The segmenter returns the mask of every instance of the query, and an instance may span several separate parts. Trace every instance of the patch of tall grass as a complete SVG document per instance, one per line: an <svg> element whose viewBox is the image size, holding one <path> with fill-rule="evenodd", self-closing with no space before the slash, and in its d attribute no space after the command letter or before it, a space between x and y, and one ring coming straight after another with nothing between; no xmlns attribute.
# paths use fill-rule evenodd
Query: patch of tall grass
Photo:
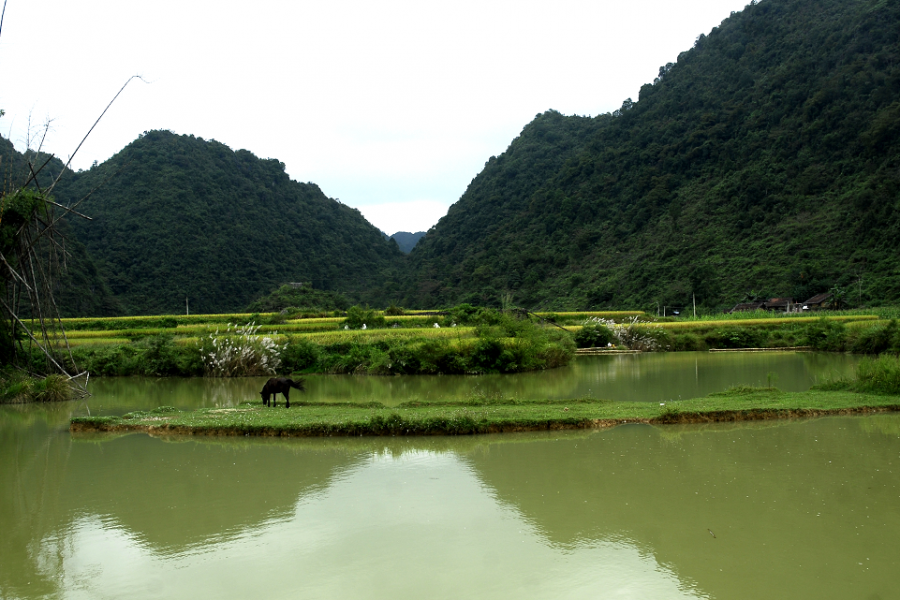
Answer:
<svg viewBox="0 0 900 600"><path fill-rule="evenodd" d="M864 358L857 367L857 380L854 386L857 391L896 395L900 393L900 357L886 354L875 358Z"/></svg>
<svg viewBox="0 0 900 600"><path fill-rule="evenodd" d="M38 377L30 377L22 373L4 372L0 376L0 403L53 402L65 401L74 398L74 391L66 377L56 374L52 374L42 378Z"/></svg>

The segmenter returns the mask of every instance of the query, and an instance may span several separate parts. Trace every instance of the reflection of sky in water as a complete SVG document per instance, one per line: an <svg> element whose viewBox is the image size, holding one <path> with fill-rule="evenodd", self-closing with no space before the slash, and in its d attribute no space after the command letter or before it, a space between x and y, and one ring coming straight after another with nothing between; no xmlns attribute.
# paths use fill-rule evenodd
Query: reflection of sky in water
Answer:
<svg viewBox="0 0 900 600"><path fill-rule="evenodd" d="M420 450L393 456L374 452L369 460L341 474L327 489L300 498L291 517L268 522L231 540L166 555L153 550L113 523L88 514L79 518L62 538L42 540L41 551L48 578L60 581L61 597L160 598L231 597L376 598L687 598L704 597L627 541L586 540L572 545L549 544L515 509L497 501L466 464L451 453L436 453Z"/></svg>

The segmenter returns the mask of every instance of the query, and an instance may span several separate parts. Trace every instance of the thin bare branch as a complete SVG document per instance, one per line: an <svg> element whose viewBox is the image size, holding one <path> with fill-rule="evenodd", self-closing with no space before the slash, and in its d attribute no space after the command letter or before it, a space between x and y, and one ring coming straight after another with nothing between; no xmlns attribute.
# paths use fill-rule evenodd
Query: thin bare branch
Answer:
<svg viewBox="0 0 900 600"><path fill-rule="evenodd" d="M2 14L0 14L0 34L2 34L2 29L3 21L5 17L5 12L7 1L8 0L4 0Z"/></svg>
<svg viewBox="0 0 900 600"><path fill-rule="evenodd" d="M51 154L44 163L36 172L32 168L32 173L25 182L22 187L27 187L30 182L37 177L37 176L46 166L54 158Z"/></svg>
<svg viewBox="0 0 900 600"><path fill-rule="evenodd" d="M70 157L52 185L50 187L48 191L53 189L67 168L68 169L73 159L80 149L83 144L106 113L119 96L133 79L138 79L147 83L140 75L132 75L125 83L119 91L113 98L89 130Z"/></svg>
<svg viewBox="0 0 900 600"><path fill-rule="evenodd" d="M10 266L5 257L1 252L0 255L0 259L12 275L16 279L21 282L24 286L30 290L29 286L25 279L20 275Z"/></svg>
<svg viewBox="0 0 900 600"><path fill-rule="evenodd" d="M92 222L93 218L92 218L81 213L73 209L57 203L55 201L45 198L45 201L66 211L74 214L78 216ZM51 226L56 223L60 219L56 219L48 226Z"/></svg>
<svg viewBox="0 0 900 600"><path fill-rule="evenodd" d="M38 145L37 152L40 153L53 120L48 117L45 122L44 127L44 131L41 140L40 144Z"/></svg>

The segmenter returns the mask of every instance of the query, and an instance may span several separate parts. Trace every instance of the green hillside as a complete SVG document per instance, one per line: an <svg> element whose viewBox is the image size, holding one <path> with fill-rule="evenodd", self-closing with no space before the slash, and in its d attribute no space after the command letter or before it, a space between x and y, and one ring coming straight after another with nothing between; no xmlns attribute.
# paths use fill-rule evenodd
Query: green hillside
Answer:
<svg viewBox="0 0 900 600"><path fill-rule="evenodd" d="M731 16L660 70L659 79L642 87L638 101L625 100L620 110L593 118L563 116L553 110L537 116L500 157L492 157L459 200L411 253L412 270L406 284L405 306L429 306L459 302L495 303L508 292L515 303L531 307L587 309L689 304L693 293L702 306L732 305L751 289L764 295L789 295L802 299L835 286L843 286L851 303L900 302L900 2L881 0L765 0Z"/></svg>
<svg viewBox="0 0 900 600"><path fill-rule="evenodd" d="M314 288L344 292L352 301L385 302L396 287L397 271L405 259L394 244L389 242L355 210L325 196L315 184L291 181L278 160L258 158L246 150L233 151L219 142L161 131L147 132L105 163L65 179L57 194L63 202L78 199L98 188L80 207L95 220L72 223L79 238L100 266L100 270L129 314L159 314L184 312L186 296L192 313L214 313L238 310L285 282L311 283Z"/></svg>

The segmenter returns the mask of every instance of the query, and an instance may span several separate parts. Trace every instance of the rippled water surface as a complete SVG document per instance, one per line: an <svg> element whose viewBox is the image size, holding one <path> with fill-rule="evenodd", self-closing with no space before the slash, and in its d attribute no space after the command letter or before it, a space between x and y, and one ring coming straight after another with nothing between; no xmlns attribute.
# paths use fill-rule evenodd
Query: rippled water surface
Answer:
<svg viewBox="0 0 900 600"><path fill-rule="evenodd" d="M623 426L601 431L428 438L226 439L160 439L141 434L72 436L66 426L76 405L0 407L0 598L513 598L705 598L728 599L789 598L844 599L900 598L900 414L707 426ZM152 381L132 381L138 389L153 390ZM117 392L133 397L121 380Z"/></svg>

